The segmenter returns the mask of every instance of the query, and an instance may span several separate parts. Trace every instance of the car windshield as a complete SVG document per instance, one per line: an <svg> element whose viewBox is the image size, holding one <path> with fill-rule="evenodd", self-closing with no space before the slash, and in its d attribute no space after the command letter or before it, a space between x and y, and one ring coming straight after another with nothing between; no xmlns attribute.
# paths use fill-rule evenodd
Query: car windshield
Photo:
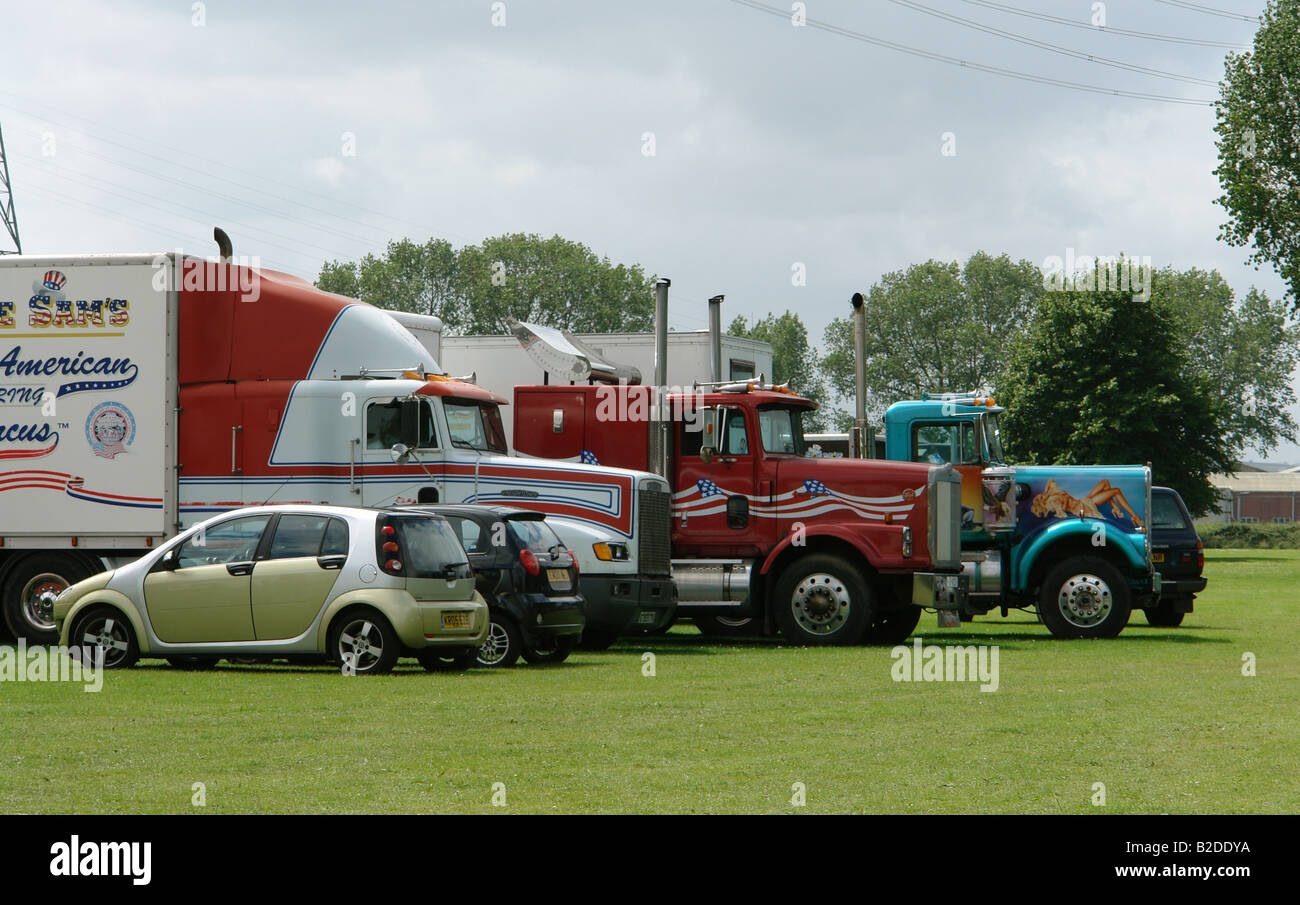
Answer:
<svg viewBox="0 0 1300 905"><path fill-rule="evenodd" d="M1162 493L1152 493L1152 523L1153 529L1179 530L1189 527L1176 498L1170 494Z"/></svg>
<svg viewBox="0 0 1300 905"><path fill-rule="evenodd" d="M458 447L507 455L508 449L499 410L496 404L444 397L443 404L446 416L451 445Z"/></svg>
<svg viewBox="0 0 1300 905"><path fill-rule="evenodd" d="M802 409L779 406L759 408L758 418L762 445L765 452L769 453L802 456L806 454L806 449L801 424Z"/></svg>
<svg viewBox="0 0 1300 905"><path fill-rule="evenodd" d="M550 553L555 547L564 548L563 544L553 530L545 521L538 519L509 519L508 524L521 546L526 548L536 553Z"/></svg>

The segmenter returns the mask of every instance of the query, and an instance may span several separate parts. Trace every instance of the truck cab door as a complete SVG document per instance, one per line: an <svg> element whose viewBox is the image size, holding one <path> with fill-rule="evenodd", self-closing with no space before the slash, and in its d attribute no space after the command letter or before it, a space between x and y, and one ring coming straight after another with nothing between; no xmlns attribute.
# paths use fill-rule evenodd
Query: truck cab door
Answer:
<svg viewBox="0 0 1300 905"><path fill-rule="evenodd" d="M447 502L444 490L445 465L442 459L441 441L429 403L424 399L411 400L398 397L380 397L366 400L362 421L363 429L351 452L352 487L361 491L353 495L357 505L376 506ZM394 464L391 448L400 443L414 451L411 459L403 465Z"/></svg>
<svg viewBox="0 0 1300 905"><path fill-rule="evenodd" d="M756 436L749 413L737 406L699 409L694 420L675 419L676 455L673 531L674 542L684 544L697 551L721 555L753 555L762 550L760 525L767 519L768 494L759 492L756 482L756 457L753 446Z"/></svg>

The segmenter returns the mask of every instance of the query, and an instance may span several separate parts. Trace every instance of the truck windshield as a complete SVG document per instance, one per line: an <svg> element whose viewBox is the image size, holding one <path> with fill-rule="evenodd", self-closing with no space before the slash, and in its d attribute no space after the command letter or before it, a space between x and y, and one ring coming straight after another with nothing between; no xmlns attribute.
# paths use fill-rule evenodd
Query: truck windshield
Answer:
<svg viewBox="0 0 1300 905"><path fill-rule="evenodd" d="M761 407L758 416L762 445L765 452L769 453L801 456L805 455L806 449L801 424L802 410L788 407Z"/></svg>
<svg viewBox="0 0 1300 905"><path fill-rule="evenodd" d="M982 417L983 427L988 456L988 460L992 463L1004 464L1005 460L1001 442L998 414L990 413Z"/></svg>
<svg viewBox="0 0 1300 905"><path fill-rule="evenodd" d="M507 455L508 450L499 410L496 404L444 397L443 401L451 446Z"/></svg>

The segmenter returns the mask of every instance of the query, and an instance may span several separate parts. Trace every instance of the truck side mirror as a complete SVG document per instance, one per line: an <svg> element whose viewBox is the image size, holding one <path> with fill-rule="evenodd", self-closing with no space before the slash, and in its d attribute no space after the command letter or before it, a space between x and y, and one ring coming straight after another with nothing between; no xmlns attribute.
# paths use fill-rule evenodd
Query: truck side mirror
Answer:
<svg viewBox="0 0 1300 905"><path fill-rule="evenodd" d="M734 495L727 498L726 513L726 518L728 529L741 530L747 527L749 519L749 501L745 496Z"/></svg>
<svg viewBox="0 0 1300 905"><path fill-rule="evenodd" d="M410 450L408 446L399 442L390 448L390 455L394 463L400 465L405 465L409 461L410 455Z"/></svg>
<svg viewBox="0 0 1300 905"><path fill-rule="evenodd" d="M703 464L710 464L716 456L716 449L711 446L703 446L700 450L699 454Z"/></svg>
<svg viewBox="0 0 1300 905"><path fill-rule="evenodd" d="M420 427L420 411L422 404L419 400L411 399L406 399L401 402L400 433L401 443L409 448L414 449L419 447L421 434Z"/></svg>

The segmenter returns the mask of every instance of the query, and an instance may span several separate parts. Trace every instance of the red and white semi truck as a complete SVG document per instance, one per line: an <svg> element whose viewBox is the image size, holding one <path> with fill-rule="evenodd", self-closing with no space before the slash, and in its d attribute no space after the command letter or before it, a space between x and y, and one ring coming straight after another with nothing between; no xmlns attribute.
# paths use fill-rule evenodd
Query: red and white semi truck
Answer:
<svg viewBox="0 0 1300 905"><path fill-rule="evenodd" d="M806 456L801 417L818 405L785 389L746 381L670 392L664 385L667 366L667 281L660 281L657 317L655 386L595 383L515 387L514 434L519 452L551 458L580 460L662 473L672 486L672 565L679 618L693 618L705 633L727 634L756 628L808 644L899 643L916 627L922 607L955 606L966 599L967 581L961 574L961 476L950 466ZM529 325L516 325L515 333L534 360L560 371L581 352ZM714 361L720 363L718 317L714 315Z"/></svg>
<svg viewBox="0 0 1300 905"><path fill-rule="evenodd" d="M0 591L6 623L16 636L52 642L51 603L59 591L84 577L138 556L187 526L220 511L261 503L321 503L368 506L426 502L508 503L549 513L559 535L578 556L592 627L611 636L635 624L651 630L671 620L673 603L669 561L669 487L660 477L641 471L514 457L506 447L498 407L507 400L471 383L449 378L409 332L379 308L319 290L303 279L230 261L228 244L218 263L177 254L0 257ZM400 443L414 452L399 461L392 451Z"/></svg>

